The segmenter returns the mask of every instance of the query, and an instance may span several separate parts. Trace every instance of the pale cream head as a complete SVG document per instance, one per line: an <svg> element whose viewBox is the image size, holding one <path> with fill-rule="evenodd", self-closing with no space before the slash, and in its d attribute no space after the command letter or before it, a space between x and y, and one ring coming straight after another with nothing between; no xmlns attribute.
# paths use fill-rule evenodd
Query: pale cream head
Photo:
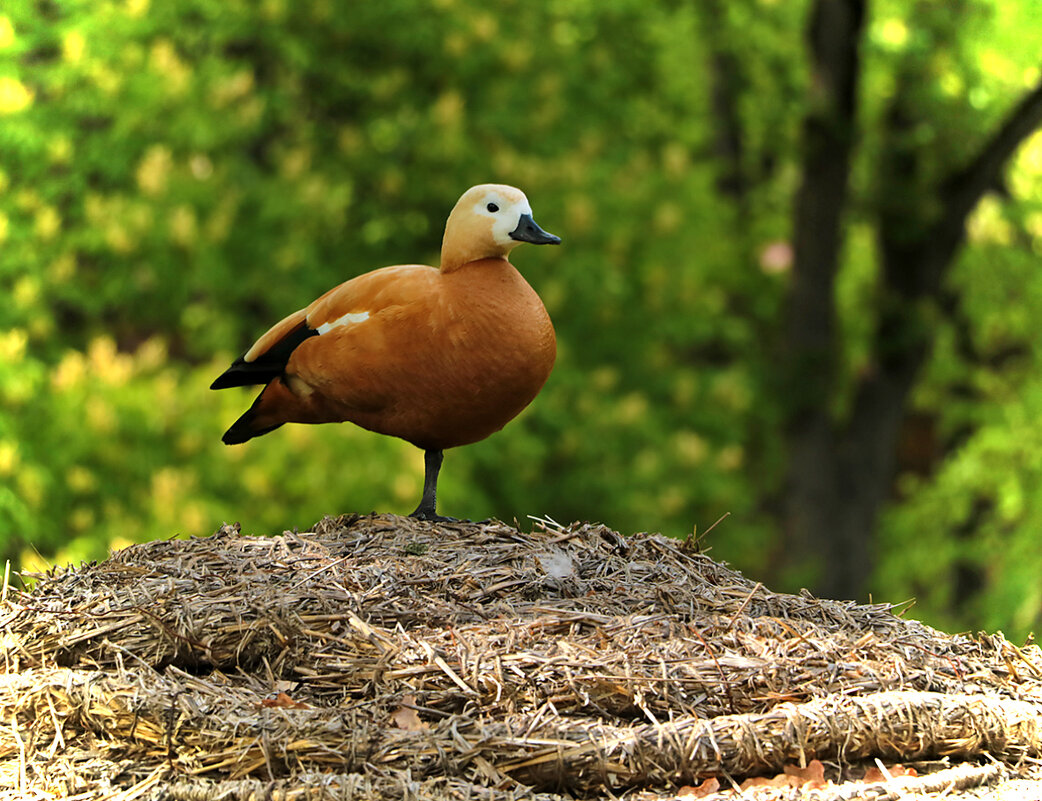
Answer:
<svg viewBox="0 0 1042 801"><path fill-rule="evenodd" d="M442 244L441 271L449 271L471 261L489 258L506 258L509 252L524 240L538 244L560 242L558 238L543 231L532 220L532 209L524 193L511 186L499 184L481 184L468 189L461 197L449 215Z"/></svg>

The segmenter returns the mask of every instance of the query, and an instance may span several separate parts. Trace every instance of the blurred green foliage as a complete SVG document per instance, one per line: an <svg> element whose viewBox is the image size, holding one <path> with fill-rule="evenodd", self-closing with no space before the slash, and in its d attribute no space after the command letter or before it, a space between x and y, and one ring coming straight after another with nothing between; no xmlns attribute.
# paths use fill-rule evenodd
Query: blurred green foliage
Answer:
<svg viewBox="0 0 1042 801"><path fill-rule="evenodd" d="M0 486L0 545L11 558L97 559L113 543L210 531L228 519L255 533L307 525L328 512L411 510L422 487L422 455L410 446L347 426L289 427L239 448L220 445L220 433L249 404L249 392L210 393L207 384L270 324L345 278L392 262L436 262L444 218L460 193L475 182L502 181L524 188L542 225L566 240L560 250L521 249L513 259L544 299L559 332L560 360L545 390L521 418L487 441L448 454L441 487L441 510L470 517L599 519L621 530L658 530L680 536L732 513L710 538L715 554L754 572L766 570L775 541L767 499L778 488L780 403L771 390L772 349L791 256L787 243L805 97L804 2L734 2L391 0L339 4L331 0L9 0L0 7ZM1042 137L1024 146L1005 189L979 208L951 292L963 299L960 316L937 315L939 343L914 405L936 428L940 454L928 470L906 472L883 528L877 598L920 597L920 613L941 624L1001 626L1023 633L1040 619L1042 485L1040 333L1042 291L1036 257L1042 245ZM1037 76L1038 16L1034 3L962 2L952 25L942 3L873 3L863 82L865 134L855 170L855 196L871 198L882 104L898 90L932 110L939 153L953 158L973 128L991 126ZM837 296L851 375L859 370L876 262L865 209L855 197ZM720 154L719 59L742 65L727 94L744 142L737 168ZM744 192L721 180L736 169Z"/></svg>

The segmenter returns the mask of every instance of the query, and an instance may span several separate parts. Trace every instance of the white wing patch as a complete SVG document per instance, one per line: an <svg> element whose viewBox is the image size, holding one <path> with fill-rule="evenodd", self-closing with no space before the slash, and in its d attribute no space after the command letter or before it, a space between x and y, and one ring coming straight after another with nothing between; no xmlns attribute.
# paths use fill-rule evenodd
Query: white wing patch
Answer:
<svg viewBox="0 0 1042 801"><path fill-rule="evenodd" d="M321 325L316 329L319 335L325 334L337 327L365 322L370 316L369 312L349 312L330 322Z"/></svg>

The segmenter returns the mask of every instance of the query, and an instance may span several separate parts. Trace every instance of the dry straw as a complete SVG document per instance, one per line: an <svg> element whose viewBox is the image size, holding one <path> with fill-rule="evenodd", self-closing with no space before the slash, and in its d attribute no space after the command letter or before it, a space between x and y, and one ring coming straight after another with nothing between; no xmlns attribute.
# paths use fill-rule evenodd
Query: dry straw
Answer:
<svg viewBox="0 0 1042 801"><path fill-rule="evenodd" d="M859 775L871 761L975 760L895 787L839 784L802 791L806 798L866 797L883 799L910 790L939 792L998 778L1042 753L1042 656L1037 648L1018 649L998 635L971 638L947 635L894 615L889 607L776 594L677 542L653 535L624 537L600 525L551 526L527 534L505 524L432 524L386 516L327 518L308 532L252 539L227 526L210 538L150 543L122 550L104 563L51 572L0 606L4 672L0 677L0 784L27 798L194 799L327 798L541 800L565 794L610 798L625 792L660 798L714 775L723 785L820 759L837 781Z"/></svg>

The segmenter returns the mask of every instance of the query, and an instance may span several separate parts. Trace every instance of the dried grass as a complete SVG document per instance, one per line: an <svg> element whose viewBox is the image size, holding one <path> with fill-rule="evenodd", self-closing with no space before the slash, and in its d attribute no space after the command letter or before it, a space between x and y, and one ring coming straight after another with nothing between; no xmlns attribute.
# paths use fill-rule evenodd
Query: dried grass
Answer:
<svg viewBox="0 0 1042 801"><path fill-rule="evenodd" d="M551 799L564 792L606 797L624 790L664 795L707 776L742 778L817 759L830 761L837 780L861 760L994 759L1013 766L1042 754L1042 656L1037 648L1018 649L999 635L974 638L947 635L895 616L890 607L776 594L672 540L643 534L625 538L601 525L547 526L528 534L502 524L429 524L391 516L328 518L308 532L252 539L227 526L210 538L152 543L127 548L101 564L54 571L0 607L4 672L0 676L0 786L18 787L25 797L216 799L265 798ZM985 764L965 774L991 780L999 769Z"/></svg>

